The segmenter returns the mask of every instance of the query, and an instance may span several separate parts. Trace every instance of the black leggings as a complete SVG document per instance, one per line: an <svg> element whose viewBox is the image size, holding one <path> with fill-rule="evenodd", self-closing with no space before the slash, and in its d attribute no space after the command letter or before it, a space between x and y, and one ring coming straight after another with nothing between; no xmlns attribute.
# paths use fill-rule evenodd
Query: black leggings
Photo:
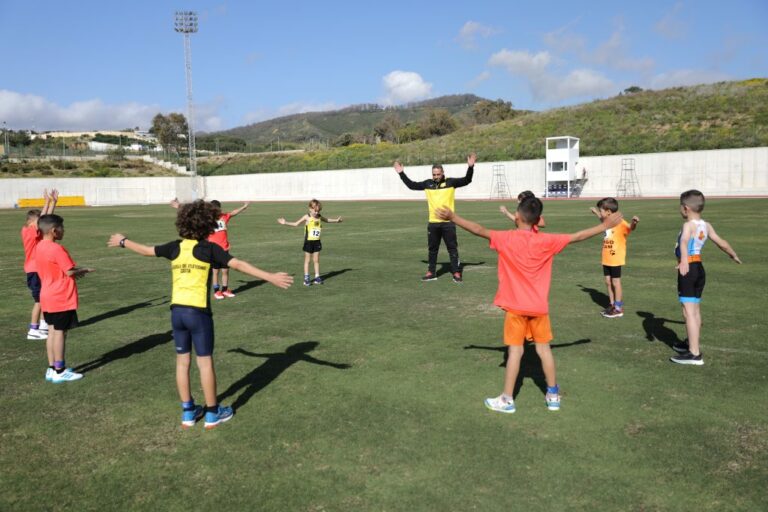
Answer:
<svg viewBox="0 0 768 512"><path fill-rule="evenodd" d="M451 222L445 222L443 223L428 223L428 270L434 274L436 270L437 256L441 240L444 240L450 259L452 273L461 271L459 258L457 237L455 224Z"/></svg>

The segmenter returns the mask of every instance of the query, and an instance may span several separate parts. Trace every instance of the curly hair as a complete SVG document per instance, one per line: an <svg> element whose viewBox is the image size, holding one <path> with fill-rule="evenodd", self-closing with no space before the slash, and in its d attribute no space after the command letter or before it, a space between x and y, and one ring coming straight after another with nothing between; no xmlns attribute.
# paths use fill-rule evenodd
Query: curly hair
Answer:
<svg viewBox="0 0 768 512"><path fill-rule="evenodd" d="M177 215L176 224L177 229L180 236L185 239L202 240L206 239L217 228L217 221L221 214L221 210L213 204L200 200L193 201L195 202L185 204L180 207Z"/></svg>

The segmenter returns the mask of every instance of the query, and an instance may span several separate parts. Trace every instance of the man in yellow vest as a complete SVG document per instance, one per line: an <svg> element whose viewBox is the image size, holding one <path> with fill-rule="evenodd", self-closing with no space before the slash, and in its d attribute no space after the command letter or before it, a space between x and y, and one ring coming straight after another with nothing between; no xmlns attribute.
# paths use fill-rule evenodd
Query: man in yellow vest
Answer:
<svg viewBox="0 0 768 512"><path fill-rule="evenodd" d="M428 201L429 219L427 228L428 234L428 269L421 281L432 281L437 279L436 269L437 257L441 240L444 240L449 254L453 281L457 283L462 283L462 275L455 224L450 221L440 219L435 212L440 208L448 208L454 212L455 189L472 183L476 154L472 152L467 159L468 168L465 176L461 178L445 178L443 165L435 164L432 168L432 178L421 182L414 182L408 178L404 171L403 165L397 160L394 164L394 168L405 185L412 190L424 190Z"/></svg>

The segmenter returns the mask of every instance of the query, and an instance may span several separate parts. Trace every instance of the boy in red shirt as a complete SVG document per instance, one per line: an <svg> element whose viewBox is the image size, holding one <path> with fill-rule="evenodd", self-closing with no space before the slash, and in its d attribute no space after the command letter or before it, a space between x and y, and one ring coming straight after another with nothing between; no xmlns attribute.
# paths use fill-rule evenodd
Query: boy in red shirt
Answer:
<svg viewBox="0 0 768 512"><path fill-rule="evenodd" d="M41 283L35 267L34 254L37 245L42 238L38 228L38 220L41 215L52 214L55 208L58 197L58 191L53 189L50 195L45 189L43 195L45 201L42 211L38 209L28 211L25 224L21 231L21 236L25 254L24 270L27 277L27 285L32 295L34 303L31 313L29 328L27 335L27 340L40 340L48 338L48 325L41 316L40 299Z"/></svg>
<svg viewBox="0 0 768 512"><path fill-rule="evenodd" d="M571 243L585 240L613 227L621 221L621 214L617 213L607 217L597 226L571 234L546 234L534 229L540 219L543 207L542 203L537 197L523 199L518 205L514 220L518 230L492 231L474 222L462 218L444 207L437 213L443 220L451 220L457 225L475 235L490 240L490 248L498 252L498 274L499 286L493 303L506 311L504 330L504 343L509 347L503 392L499 397L485 399L485 406L492 410L505 413L514 413L513 389L519 372L520 362L524 351L523 344L526 338L533 339L547 383L546 403L549 410L557 411L560 407L560 397L556 377L554 360L549 343L552 337L548 308L548 297L550 288L553 257Z"/></svg>
<svg viewBox="0 0 768 512"><path fill-rule="evenodd" d="M46 344L49 366L46 372L46 380L55 383L72 382L80 379L84 376L65 366L65 343L68 330L77 326L78 322L77 316L78 296L76 280L92 270L85 268L78 268L64 247L55 242L64 238L63 218L57 215L49 214L40 217L37 224L43 238L36 246L34 260L42 286L40 297L40 305L44 316L49 325L49 334Z"/></svg>

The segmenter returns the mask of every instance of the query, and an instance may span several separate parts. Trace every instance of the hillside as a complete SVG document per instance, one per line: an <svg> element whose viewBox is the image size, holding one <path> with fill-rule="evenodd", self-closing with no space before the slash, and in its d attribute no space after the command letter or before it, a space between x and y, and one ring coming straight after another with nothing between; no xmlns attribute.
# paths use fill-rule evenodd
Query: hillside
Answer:
<svg viewBox="0 0 768 512"><path fill-rule="evenodd" d="M314 139L323 142L332 141L344 133L369 134L373 132L374 127L388 115L396 115L403 124L420 119L429 109L440 108L445 109L458 118L465 118L469 115L473 105L483 99L473 94L445 96L400 107L384 107L374 104L357 105L334 111L302 113L277 118L220 132L206 134L205 137L228 136L237 137L254 146L269 147L272 142L276 150L278 135L282 144L287 143L303 143Z"/></svg>
<svg viewBox="0 0 768 512"><path fill-rule="evenodd" d="M376 145L354 144L348 147L289 154L273 154L222 157L211 159L200 159L199 174L230 174L375 167L388 166L397 158L406 164L415 165L437 162L461 162L469 151L476 151L481 160L515 160L544 158L544 137L560 135L571 135L581 138L581 154L585 156L748 147L768 146L768 79L756 79L632 93L570 107L522 114L512 119L491 125L476 125L441 137L404 144L381 143Z"/></svg>

